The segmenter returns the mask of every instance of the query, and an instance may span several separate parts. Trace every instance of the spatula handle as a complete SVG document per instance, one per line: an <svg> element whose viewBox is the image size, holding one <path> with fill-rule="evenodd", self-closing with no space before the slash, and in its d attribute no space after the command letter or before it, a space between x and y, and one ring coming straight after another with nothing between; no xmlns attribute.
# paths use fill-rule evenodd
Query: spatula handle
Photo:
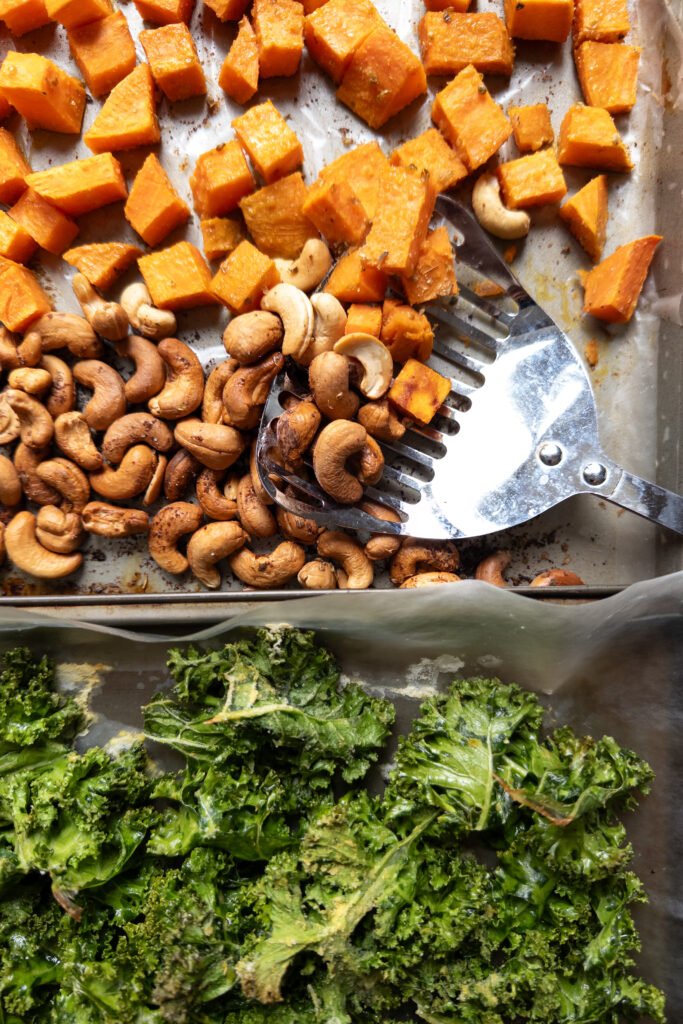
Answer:
<svg viewBox="0 0 683 1024"><path fill-rule="evenodd" d="M584 466L583 474L586 490L599 493L604 498L659 524L683 536L683 497L658 485L637 476L601 456L592 463ZM605 470L605 484L599 479Z"/></svg>

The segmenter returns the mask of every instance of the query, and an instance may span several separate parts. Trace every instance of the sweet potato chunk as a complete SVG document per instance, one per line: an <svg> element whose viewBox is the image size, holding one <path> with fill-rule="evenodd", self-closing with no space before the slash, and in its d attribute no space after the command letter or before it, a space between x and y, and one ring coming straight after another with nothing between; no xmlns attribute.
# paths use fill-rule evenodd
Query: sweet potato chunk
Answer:
<svg viewBox="0 0 683 1024"><path fill-rule="evenodd" d="M455 274L453 249L445 225L428 232L420 248L416 265L412 275L401 275L401 281L408 301L412 305L428 302L440 297L458 294L458 288Z"/></svg>
<svg viewBox="0 0 683 1024"><path fill-rule="evenodd" d="M437 192L429 178L420 178L403 168L391 166L385 171L380 184L380 203L361 253L361 262L380 268L387 273L411 274L414 270L422 243L426 235L433 211Z"/></svg>
<svg viewBox="0 0 683 1024"><path fill-rule="evenodd" d="M557 201L565 195L567 191L564 176L552 149L548 148L499 165L496 172L501 188L504 204L511 209L515 209L548 204Z"/></svg>
<svg viewBox="0 0 683 1024"><path fill-rule="evenodd" d="M436 11L441 12L450 9L463 13L467 11L470 5L471 0L424 0L424 5L428 11Z"/></svg>
<svg viewBox="0 0 683 1024"><path fill-rule="evenodd" d="M257 309L263 294L279 282L279 276L273 260L262 253L248 241L244 239L228 256L222 263L213 279L211 287L215 296L235 314Z"/></svg>
<svg viewBox="0 0 683 1024"><path fill-rule="evenodd" d="M259 75L259 58L256 37L249 19L245 15L240 22L238 33L223 63L218 82L219 86L233 99L240 104L245 104L257 92Z"/></svg>
<svg viewBox="0 0 683 1024"><path fill-rule="evenodd" d="M113 10L111 0L45 0L46 9L50 19L59 23L67 29L71 29L103 18L111 14Z"/></svg>
<svg viewBox="0 0 683 1024"><path fill-rule="evenodd" d="M403 363L410 359L416 359L423 363L430 358L433 345L433 331L427 317L411 307L393 299L387 299L383 305L380 338L391 353L394 362Z"/></svg>
<svg viewBox="0 0 683 1024"><path fill-rule="evenodd" d="M571 29L574 6L573 0L504 0L505 18L510 35L517 38L537 40L547 40L557 42L565 42Z"/></svg>
<svg viewBox="0 0 683 1024"><path fill-rule="evenodd" d="M442 90L436 95L432 108L432 120L456 149L468 170L472 171L486 162L512 133L512 128L502 109L492 98L485 86L481 75L474 67L469 66L462 71Z"/></svg>
<svg viewBox="0 0 683 1024"><path fill-rule="evenodd" d="M390 162L420 175L428 174L432 183L440 193L453 187L468 174L467 169L458 156L437 129L429 128L419 136L410 140L394 150L390 157Z"/></svg>
<svg viewBox="0 0 683 1024"><path fill-rule="evenodd" d="M357 195L346 181L327 181L321 177L309 189L302 208L303 212L330 244L356 244L364 238L370 225L362 204Z"/></svg>
<svg viewBox="0 0 683 1024"><path fill-rule="evenodd" d="M222 258L234 250L244 238L241 221L228 217L215 217L201 220L200 225L203 241L204 252L207 259L212 260Z"/></svg>
<svg viewBox="0 0 683 1024"><path fill-rule="evenodd" d="M137 245L115 242L90 244L70 249L63 253L63 259L83 274L92 285L102 291L108 290L115 282L143 253Z"/></svg>
<svg viewBox="0 0 683 1024"><path fill-rule="evenodd" d="M305 15L308 15L312 13L316 10L325 5L330 0L302 0Z"/></svg>
<svg viewBox="0 0 683 1024"><path fill-rule="evenodd" d="M461 13L450 10L442 12L427 12L419 23L418 32L423 64L427 75L454 75L470 64L482 73L511 75L514 61L514 50L505 24L498 15L492 12L474 13Z"/></svg>
<svg viewBox="0 0 683 1024"><path fill-rule="evenodd" d="M0 17L5 23L10 33L16 37L44 26L51 20L47 12L44 0L5 0L0 7Z"/></svg>
<svg viewBox="0 0 683 1024"><path fill-rule="evenodd" d="M187 26L183 23L177 23L139 32L139 40L145 52L154 81L168 99L172 102L206 94L206 84L203 71L198 58L194 42Z"/></svg>
<svg viewBox="0 0 683 1024"><path fill-rule="evenodd" d="M253 107L231 122L242 147L249 157L257 171L267 184L296 170L303 161L303 150L296 135L270 100Z"/></svg>
<svg viewBox="0 0 683 1024"><path fill-rule="evenodd" d="M10 331L22 332L34 321L52 309L51 302L32 273L26 268L3 257L0 257L0 323L4 324Z"/></svg>
<svg viewBox="0 0 683 1024"><path fill-rule="evenodd" d="M389 399L399 412L424 425L431 421L451 390L451 382L429 367L414 359L409 359L402 368L388 392Z"/></svg>
<svg viewBox="0 0 683 1024"><path fill-rule="evenodd" d="M78 233L78 225L31 189L27 189L16 203L9 209L9 215L22 226L41 247L56 255L60 255L71 243Z"/></svg>
<svg viewBox="0 0 683 1024"><path fill-rule="evenodd" d="M153 304L162 309L182 309L215 303L215 297L211 290L211 273L202 255L193 245L186 241L182 241L163 250L145 255L139 258L138 265L151 296Z"/></svg>
<svg viewBox="0 0 683 1024"><path fill-rule="evenodd" d="M552 143L554 139L554 134L548 109L545 103L516 107L510 107L507 112L512 125L515 141L519 150L523 152L535 152L543 146Z"/></svg>
<svg viewBox="0 0 683 1024"><path fill-rule="evenodd" d="M17 263L26 263L34 253L37 247L36 242L22 226L16 222L4 211L0 211L0 256Z"/></svg>
<svg viewBox="0 0 683 1024"><path fill-rule="evenodd" d="M605 43L587 40L574 51L576 67L585 101L589 105L606 109L612 114L628 113L635 104L639 61L642 48L618 43Z"/></svg>
<svg viewBox="0 0 683 1024"><path fill-rule="evenodd" d="M324 291L333 295L342 302L361 302L365 303L380 302L384 299L387 286L387 274L371 266L362 266L359 250L355 249L347 252L337 263L325 286Z"/></svg>
<svg viewBox="0 0 683 1024"><path fill-rule="evenodd" d="M31 172L31 168L22 151L12 134L5 129L0 128L0 202L7 204L13 203L26 189L26 178Z"/></svg>
<svg viewBox="0 0 683 1024"><path fill-rule="evenodd" d="M605 109L576 104L567 111L561 125L558 143L558 161L564 164L627 172L632 169L633 163L610 114Z"/></svg>
<svg viewBox="0 0 683 1024"><path fill-rule="evenodd" d="M252 12L252 20L258 46L260 74L262 78L267 78L294 75L298 69L303 49L304 12L302 4L296 0L254 0Z"/></svg>
<svg viewBox="0 0 683 1024"><path fill-rule="evenodd" d="M224 21L229 20L237 20L242 17L248 4L248 0L204 0L205 4L215 13L218 18Z"/></svg>
<svg viewBox="0 0 683 1024"><path fill-rule="evenodd" d="M628 33L630 26L627 4L627 0L575 0L575 6L573 28L573 40L575 47L588 39L603 42L616 42Z"/></svg>
<svg viewBox="0 0 683 1024"><path fill-rule="evenodd" d="M304 34L306 45L311 55L321 68L331 76L335 83L339 84L355 51L370 33L374 29L385 25L384 20L370 0L359 0L350 7L347 0L329 0L326 4L305 19Z"/></svg>
<svg viewBox="0 0 683 1024"><path fill-rule="evenodd" d="M234 139L200 155L190 178L195 210L201 218L217 216L235 209L242 198L254 191L255 183L239 143Z"/></svg>
<svg viewBox="0 0 683 1024"><path fill-rule="evenodd" d="M0 96L0 121L5 120L11 113L13 109L11 105L3 96Z"/></svg>
<svg viewBox="0 0 683 1024"><path fill-rule="evenodd" d="M135 46L125 16L118 10L109 16L85 25L69 30L68 35L70 49L88 88L94 97L98 97L107 93L134 69L136 62Z"/></svg>
<svg viewBox="0 0 683 1024"><path fill-rule="evenodd" d="M300 172L290 175L262 188L241 200L240 205L247 228L259 249L268 256L296 259L308 238L317 237L317 231L303 211L303 205L307 196L307 190Z"/></svg>
<svg viewBox="0 0 683 1024"><path fill-rule="evenodd" d="M426 91L426 76L422 63L394 31L386 25L372 30L354 52L347 66L336 94L338 99L349 107L373 129L380 128L392 117Z"/></svg>
<svg viewBox="0 0 683 1024"><path fill-rule="evenodd" d="M623 323L630 319L634 311L656 248L662 236L649 235L622 246L590 271L584 280L585 294L583 311L610 323Z"/></svg>
<svg viewBox="0 0 683 1024"><path fill-rule="evenodd" d="M134 0L135 7L142 18L157 24L169 24L177 22L189 23L196 0Z"/></svg>
<svg viewBox="0 0 683 1024"><path fill-rule="evenodd" d="M377 209L379 194L379 184L382 176L389 165L388 161L377 142L372 141L359 146L343 154L324 167L319 176L319 181L332 182L339 184L346 183L358 198L369 220L373 219Z"/></svg>
<svg viewBox="0 0 683 1024"><path fill-rule="evenodd" d="M379 338L382 325L382 306L368 304L352 303L347 310L347 319L345 327L345 334L362 333Z"/></svg>
<svg viewBox="0 0 683 1024"><path fill-rule="evenodd" d="M599 175L591 180L573 196L564 203L559 212L561 217L565 220L572 232L595 263L600 259L605 242L608 211L608 193L606 175Z"/></svg>
<svg viewBox="0 0 683 1024"><path fill-rule="evenodd" d="M51 61L35 53L19 53L9 50L0 68L0 93L16 109L32 128L41 128L63 133L80 133L86 98L85 88L79 80L70 76Z"/></svg>
<svg viewBox="0 0 683 1024"><path fill-rule="evenodd" d="M26 184L50 203L68 215L77 217L108 204L126 198L127 192L124 176L118 160L109 153L99 155L74 161L27 175Z"/></svg>
<svg viewBox="0 0 683 1024"><path fill-rule="evenodd" d="M148 64L141 64L113 88L92 125L83 137L86 144L94 153L135 148L144 145L152 145L160 140L160 131L156 113L153 80Z"/></svg>
<svg viewBox="0 0 683 1024"><path fill-rule="evenodd" d="M155 154L151 153L146 159L135 178L124 211L127 220L148 245L155 246L173 230L188 220L191 215L190 209L177 192Z"/></svg>

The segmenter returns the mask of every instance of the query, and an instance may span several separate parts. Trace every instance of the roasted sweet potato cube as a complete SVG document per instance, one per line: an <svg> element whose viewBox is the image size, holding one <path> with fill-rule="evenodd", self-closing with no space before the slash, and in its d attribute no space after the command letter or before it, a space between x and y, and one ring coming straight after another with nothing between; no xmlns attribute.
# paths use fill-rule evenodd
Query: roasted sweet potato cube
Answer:
<svg viewBox="0 0 683 1024"><path fill-rule="evenodd" d="M41 247L56 255L60 255L71 243L78 233L78 225L31 189L27 189L16 203L9 209L9 215L22 226Z"/></svg>
<svg viewBox="0 0 683 1024"><path fill-rule="evenodd" d="M145 255L138 259L138 265L151 296L153 304L159 308L175 310L215 303L216 299L211 289L211 272L202 255L192 244L186 241L182 241L163 250Z"/></svg>
<svg viewBox="0 0 683 1024"><path fill-rule="evenodd" d="M365 236L370 225L362 203L347 181L329 181L320 177L308 190L307 196L302 208L304 213L330 244L358 244Z"/></svg>
<svg viewBox="0 0 683 1024"><path fill-rule="evenodd" d="M534 152L544 146L553 142L554 134L548 109L545 103L508 108L507 113L512 125L515 141L519 150L523 152Z"/></svg>
<svg viewBox="0 0 683 1024"><path fill-rule="evenodd" d="M343 154L324 167L318 179L328 182L347 183L360 201L370 221L374 218L378 204L380 181L389 164L387 159L377 142L373 141L354 148Z"/></svg>
<svg viewBox="0 0 683 1024"><path fill-rule="evenodd" d="M294 75L298 69L303 49L304 12L302 4L296 0L254 0L252 12L252 20L258 46L260 74L262 78L267 78Z"/></svg>
<svg viewBox="0 0 683 1024"><path fill-rule="evenodd" d="M4 211L0 211L0 256L17 263L26 263L34 253L37 247L36 243L23 226L16 222Z"/></svg>
<svg viewBox="0 0 683 1024"><path fill-rule="evenodd" d="M348 106L373 129L381 128L389 119L426 91L426 76L421 61L393 30L385 25L372 30L354 52L343 75L336 97Z"/></svg>
<svg viewBox="0 0 683 1024"><path fill-rule="evenodd" d="M142 18L157 24L169 24L177 22L189 23L196 0L134 0L135 7Z"/></svg>
<svg viewBox="0 0 683 1024"><path fill-rule="evenodd" d="M457 12L466 12L470 5L471 0L424 0L424 5L428 11L435 11L442 12L451 9Z"/></svg>
<svg viewBox="0 0 683 1024"><path fill-rule="evenodd" d="M179 195L159 161L153 152L146 159L135 178L124 211L127 220L148 245L155 246L173 230L188 220L191 215L190 208Z"/></svg>
<svg viewBox="0 0 683 1024"><path fill-rule="evenodd" d="M548 204L555 202L562 198L567 192L564 176L552 149L547 148L502 164L497 167L496 172L500 185L504 203L509 209L515 209Z"/></svg>
<svg viewBox="0 0 683 1024"><path fill-rule="evenodd" d="M423 363L410 358L402 368L388 392L388 398L400 413L424 425L430 422L450 392L451 382Z"/></svg>
<svg viewBox="0 0 683 1024"><path fill-rule="evenodd" d="M26 184L50 203L66 214L77 217L103 206L127 198L127 189L121 166L116 158L110 152L70 162L27 175Z"/></svg>
<svg viewBox="0 0 683 1024"><path fill-rule="evenodd" d="M574 51L575 62L585 101L588 105L606 109L612 114L628 113L635 104L639 63L641 48L618 43L605 43L587 40Z"/></svg>
<svg viewBox="0 0 683 1024"><path fill-rule="evenodd" d="M558 161L563 164L626 172L632 169L633 163L610 114L605 109L576 104L567 111L561 125L558 143Z"/></svg>
<svg viewBox="0 0 683 1024"><path fill-rule="evenodd" d="M245 104L257 92L259 75L259 58L256 37L249 19L245 15L240 22L238 32L223 63L218 82L219 86L233 99L240 104Z"/></svg>
<svg viewBox="0 0 683 1024"><path fill-rule="evenodd" d="M231 122L242 147L252 162L256 170L267 184L296 170L303 161L303 151L297 136L270 100L253 107Z"/></svg>
<svg viewBox="0 0 683 1024"><path fill-rule="evenodd" d="M304 35L307 48L313 58L326 73L338 84L341 80L352 57L356 50L373 29L384 26L384 20L370 0L357 0L351 7L347 0L330 0L326 3L305 19Z"/></svg>
<svg viewBox="0 0 683 1024"><path fill-rule="evenodd" d="M411 275L401 275L401 281L408 301L412 306L431 301L438 298L457 294L458 288L455 273L453 251L447 229L444 225L429 231L420 248L416 265Z"/></svg>
<svg viewBox="0 0 683 1024"><path fill-rule="evenodd" d="M0 121L5 120L11 114L13 109L10 103L2 96L0 96Z"/></svg>
<svg viewBox="0 0 683 1024"><path fill-rule="evenodd" d="M318 9L326 4L330 0L302 0L305 15L309 15Z"/></svg>
<svg viewBox="0 0 683 1024"><path fill-rule="evenodd" d="M347 313L347 319L345 327L345 334L362 333L379 338L382 325L382 307L378 305L354 303L349 306Z"/></svg>
<svg viewBox="0 0 683 1024"><path fill-rule="evenodd" d="M616 42L628 33L630 27L627 0L575 0L575 6L573 26L573 40L575 47L588 39L603 42Z"/></svg>
<svg viewBox="0 0 683 1024"><path fill-rule="evenodd" d="M11 331L22 332L34 321L52 309L52 304L35 277L27 268L0 256L0 322Z"/></svg>
<svg viewBox="0 0 683 1024"><path fill-rule="evenodd" d="M606 175L599 175L591 180L561 206L559 214L594 262L600 259L605 242L608 211L608 193Z"/></svg>
<svg viewBox="0 0 683 1024"><path fill-rule="evenodd" d="M355 249L349 251L340 258L333 270L323 291L333 295L342 302L381 302L384 298L387 286L387 276L383 271L371 266L362 266L359 250Z"/></svg>
<svg viewBox="0 0 683 1024"><path fill-rule="evenodd" d="M153 78L148 64L140 64L113 88L92 125L83 137L85 143L94 153L135 148L144 145L152 145L160 141L160 132L156 111Z"/></svg>
<svg viewBox="0 0 683 1024"><path fill-rule="evenodd" d="M85 88L79 80L70 76L50 60L35 53L19 53L9 50L0 68L0 94L24 117L30 128L41 128L63 133L76 134L80 133L86 99Z"/></svg>
<svg viewBox="0 0 683 1024"><path fill-rule="evenodd" d="M366 264L377 267L388 273L411 274L415 267L419 251L427 232L433 211L437 192L429 177L422 178L400 167L390 166L384 173L380 186L380 202L369 232L361 251L361 260Z"/></svg>
<svg viewBox="0 0 683 1024"><path fill-rule="evenodd" d="M574 6L574 0L504 0L505 16L508 30L511 36L516 38L562 42L566 40L571 30Z"/></svg>
<svg viewBox="0 0 683 1024"><path fill-rule="evenodd" d="M107 243L94 243L70 249L63 253L63 259L83 274L92 285L102 291L107 291L124 272L143 254L138 246L126 243L109 242Z"/></svg>
<svg viewBox="0 0 683 1024"><path fill-rule="evenodd" d="M511 75L514 61L514 50L505 24L499 16L492 12L464 13L448 10L443 12L427 12L419 23L418 32L423 64L427 75L454 75L471 64L481 72L491 74Z"/></svg>
<svg viewBox="0 0 683 1024"><path fill-rule="evenodd" d="M214 295L235 315L258 308L262 296L280 280L274 261L262 253L248 241L244 240L230 253L220 266L211 284Z"/></svg>
<svg viewBox="0 0 683 1024"><path fill-rule="evenodd" d="M44 0L5 0L0 7L0 17L5 23L10 33L16 37L44 26L51 20L47 12Z"/></svg>
<svg viewBox="0 0 683 1024"><path fill-rule="evenodd" d="M134 69L136 62L135 46L125 16L118 11L104 18L69 30L68 35L70 49L88 88L94 97L98 97L107 93Z"/></svg>
<svg viewBox="0 0 683 1024"><path fill-rule="evenodd" d="M258 248L268 256L294 259L299 255L306 241L318 234L314 226L302 210L307 196L307 190L300 172L295 173L264 187L242 200L240 204L247 228Z"/></svg>
<svg viewBox="0 0 683 1024"><path fill-rule="evenodd" d="M588 273L584 282L585 294L583 311L607 322L622 323L630 319L634 311L656 248L662 238L657 235L649 235L620 247Z"/></svg>
<svg viewBox="0 0 683 1024"><path fill-rule="evenodd" d="M50 19L59 23L67 29L75 28L81 25L101 19L111 14L113 10L111 0L45 0L45 6Z"/></svg>
<svg viewBox="0 0 683 1024"><path fill-rule="evenodd" d="M242 198L254 190L255 182L239 143L234 139L200 155L190 178L195 210L201 218L217 216L235 209Z"/></svg>
<svg viewBox="0 0 683 1024"><path fill-rule="evenodd" d="M31 168L14 136L4 128L0 128L0 202L7 204L13 203L26 189L26 178L31 172Z"/></svg>
<svg viewBox="0 0 683 1024"><path fill-rule="evenodd" d="M455 149L470 172L485 163L499 148L512 132L512 127L501 108L492 98L485 86L481 74L471 65L462 71L442 90L436 95L432 108L432 119Z"/></svg>
<svg viewBox="0 0 683 1024"><path fill-rule="evenodd" d="M138 38L145 51L155 83L171 102L206 94L206 84L204 75L190 31L185 23L175 23L154 29L141 31Z"/></svg>
<svg viewBox="0 0 683 1024"><path fill-rule="evenodd" d="M228 217L214 217L200 221L205 256L210 260L222 258L234 250L244 238L242 222L236 218Z"/></svg>
<svg viewBox="0 0 683 1024"><path fill-rule="evenodd" d="M231 20L238 20L243 16L248 4L248 0L204 0L205 4L215 13L218 18L224 21Z"/></svg>
<svg viewBox="0 0 683 1024"><path fill-rule="evenodd" d="M437 129L429 128L419 136L405 143L391 153L390 162L420 175L428 174L431 181L438 192L443 192L453 187L468 174L467 169L456 153Z"/></svg>
<svg viewBox="0 0 683 1024"><path fill-rule="evenodd" d="M383 303L380 338L391 353L394 362L403 363L410 359L416 359L423 363L430 357L433 345L433 331L427 318L409 305L390 299Z"/></svg>

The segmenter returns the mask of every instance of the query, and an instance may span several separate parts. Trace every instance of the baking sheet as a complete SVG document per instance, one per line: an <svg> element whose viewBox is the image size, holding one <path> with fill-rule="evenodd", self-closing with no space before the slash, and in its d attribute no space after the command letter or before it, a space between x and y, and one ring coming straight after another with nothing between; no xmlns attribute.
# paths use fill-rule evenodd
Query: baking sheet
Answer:
<svg viewBox="0 0 683 1024"><path fill-rule="evenodd" d="M607 252L629 239L659 229L666 237L659 249L638 310L630 324L607 329L581 319L582 292L576 271L587 265L584 252L549 209L532 210L532 236L518 243L513 269L572 338L581 354L590 337L599 339L599 363L592 373L604 450L628 468L675 490L683 488L680 327L683 220L681 213L681 63L680 0L641 0L631 7L632 29L627 41L643 46L638 102L632 113L616 120L637 161L631 175L610 175L610 217ZM683 542L637 517L589 496L578 496L513 531L463 544L465 574L472 572L481 555L502 546L512 549L511 583L527 583L548 565L572 567L587 583L621 585L682 567ZM300 73L290 79L264 81L256 102L270 96L295 129L304 145L304 178L311 183L323 165L349 147L377 137L386 152L428 127L431 98L446 80L429 78L429 95L392 120L379 137L335 100L333 84L304 52ZM198 155L233 135L229 122L243 110L216 86L222 60L235 34L235 24L222 24L199 0L191 26L209 86L209 95L170 106L163 97L158 108L163 131L159 157L182 196L191 202L188 179ZM73 577L53 585L29 579L12 568L4 570L1 587L6 595L156 593L203 592L203 586L189 574L179 579L163 573L147 554L144 537L115 542L92 536L85 544L85 567ZM500 104L548 102L556 134L566 108L581 98L569 42L563 46L519 41L512 80L489 75L487 83ZM179 314L179 336L195 346L207 370L225 357L221 335L228 313L209 307ZM35 170L91 153L80 140L39 131L29 134L17 117L18 133ZM139 242L115 204L80 219L79 244L112 238ZM21 50L39 49L76 75L62 28L53 25L15 41L0 35L0 56L12 45ZM421 0L377 0L378 9L418 53L416 26L425 9ZM45 253L43 279L58 308L78 311L62 261ZM145 148L119 154L129 183L150 149ZM570 194L592 176L591 170L565 169ZM164 245L184 237L202 246L197 223L171 233ZM144 25L131 2L122 4L135 38ZM92 100L85 111L84 130L93 122L101 103ZM478 0L477 10L493 9L502 16L502 0ZM502 147L501 160L517 156L512 141ZM225 574L223 589L242 587ZM131 366L111 361L128 374Z"/></svg>

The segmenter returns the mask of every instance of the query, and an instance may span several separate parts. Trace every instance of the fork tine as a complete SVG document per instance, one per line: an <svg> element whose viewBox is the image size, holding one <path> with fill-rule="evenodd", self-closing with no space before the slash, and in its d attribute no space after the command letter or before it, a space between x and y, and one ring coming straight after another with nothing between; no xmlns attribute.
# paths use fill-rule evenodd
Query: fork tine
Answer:
<svg viewBox="0 0 683 1024"><path fill-rule="evenodd" d="M444 343L435 337L433 345L433 352L463 370L474 374L478 377L483 377L486 364L466 354L456 350Z"/></svg>
<svg viewBox="0 0 683 1024"><path fill-rule="evenodd" d="M398 470L385 462L383 475L394 481L395 483L409 488L415 491L419 494L422 487L424 487L424 481L419 480L402 471Z"/></svg>
<svg viewBox="0 0 683 1024"><path fill-rule="evenodd" d="M483 331L479 328L453 313L451 310L447 310L440 306L432 306L431 311L434 318L454 329L461 340L473 342L494 356L497 352L499 340Z"/></svg>
<svg viewBox="0 0 683 1024"><path fill-rule="evenodd" d="M384 452L388 452L399 458L406 459L418 464L428 469L433 470L434 458L425 453L399 442L382 442L381 447Z"/></svg>
<svg viewBox="0 0 683 1024"><path fill-rule="evenodd" d="M493 319L507 326L514 318L516 314L505 310L491 302L486 297L478 295L475 291L471 289L466 285L458 282L458 286L459 290L458 297L464 300L474 306L481 312ZM501 291L501 295L506 294Z"/></svg>
<svg viewBox="0 0 683 1024"><path fill-rule="evenodd" d="M405 504L402 500L374 487L367 486L364 491L364 496L373 500L380 504L389 506L398 512L407 515L405 511Z"/></svg>

